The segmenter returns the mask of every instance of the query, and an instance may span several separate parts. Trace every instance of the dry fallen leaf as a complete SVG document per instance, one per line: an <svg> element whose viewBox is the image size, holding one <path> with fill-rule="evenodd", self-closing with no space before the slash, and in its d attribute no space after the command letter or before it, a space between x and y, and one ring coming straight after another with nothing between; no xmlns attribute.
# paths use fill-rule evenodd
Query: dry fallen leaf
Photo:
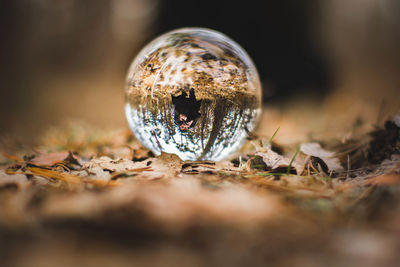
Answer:
<svg viewBox="0 0 400 267"><path fill-rule="evenodd" d="M133 173L136 178L154 179L175 177L181 170L182 162L176 155L173 155L164 153L158 157L150 158L143 161L134 162L124 158L117 159L115 160L105 156L93 159L83 164L82 169L75 173L81 176L88 176L93 179L97 179L107 181L126 175L129 176Z"/></svg>
<svg viewBox="0 0 400 267"><path fill-rule="evenodd" d="M299 174L301 173L303 169L304 163L296 157L292 163L292 158L287 157L279 154L276 152L272 150L270 145L269 145L261 151L256 152L255 154L256 156L260 156L263 160L267 167L273 170L280 168L288 168L291 162L291 166L297 170L295 171Z"/></svg>
<svg viewBox="0 0 400 267"><path fill-rule="evenodd" d="M322 159L323 161L327 166L330 172L331 171L335 171L339 172L344 170L340 163L339 158L338 160L335 156L335 152L333 152L326 150L321 147L319 143L304 143L306 144L301 144L300 151L304 154L310 156L316 157Z"/></svg>
<svg viewBox="0 0 400 267"><path fill-rule="evenodd" d="M88 176L91 178L103 180L107 181L111 179L113 173L115 172L120 173L137 168L134 163L130 160L121 158L122 159L113 160L112 158L105 156L99 158L95 158L83 164L82 168L83 169L76 173L82 176Z"/></svg>
<svg viewBox="0 0 400 267"><path fill-rule="evenodd" d="M29 163L36 165L45 166L50 166L63 161L69 156L69 152L68 151L64 151L62 152L57 152L51 153L45 154L47 153L41 153L29 161Z"/></svg>
<svg viewBox="0 0 400 267"><path fill-rule="evenodd" d="M365 184L376 185L396 185L400 184L400 174L392 174L388 173L390 174L384 174L376 177L370 178L365 180Z"/></svg>
<svg viewBox="0 0 400 267"><path fill-rule="evenodd" d="M81 184L82 182L81 178L78 176L68 173L51 170L43 168L35 167L27 167L28 172L27 170L26 174L36 175L41 176L47 178L51 178L59 180L65 182L69 184Z"/></svg>

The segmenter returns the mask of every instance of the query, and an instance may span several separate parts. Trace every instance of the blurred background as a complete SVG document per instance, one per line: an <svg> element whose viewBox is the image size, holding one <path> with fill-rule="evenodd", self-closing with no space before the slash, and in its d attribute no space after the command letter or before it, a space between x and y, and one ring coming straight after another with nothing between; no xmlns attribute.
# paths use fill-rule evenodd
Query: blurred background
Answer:
<svg viewBox="0 0 400 267"><path fill-rule="evenodd" d="M226 34L243 46L251 56L259 70L264 89L264 103L268 106L293 100L313 99L317 117L321 114L330 114L329 125L353 124L355 120L374 121L383 113L390 114L399 111L400 65L400 0L367 0L243 1L239 2L207 0L193 2L180 0L105 0L91 1L69 0L1 0L0 19L0 65L0 134L11 133L19 137L32 140L50 125L56 125L68 118L77 118L100 127L126 127L123 109L123 94L126 71L138 50L157 35L172 29L187 26L197 26L213 28Z"/></svg>

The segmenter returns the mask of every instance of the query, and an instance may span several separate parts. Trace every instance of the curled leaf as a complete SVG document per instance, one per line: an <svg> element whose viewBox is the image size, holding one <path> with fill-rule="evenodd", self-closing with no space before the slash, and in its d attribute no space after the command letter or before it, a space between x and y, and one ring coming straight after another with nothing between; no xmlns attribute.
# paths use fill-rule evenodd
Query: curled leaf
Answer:
<svg viewBox="0 0 400 267"><path fill-rule="evenodd" d="M344 170L340 163L339 159L335 157L335 153L324 149L321 147L319 143L306 143L301 145L300 150L302 153L308 156L312 156L313 157L318 161L322 160L322 164L321 162L319 163L324 170L325 165L326 165L329 171L342 171Z"/></svg>

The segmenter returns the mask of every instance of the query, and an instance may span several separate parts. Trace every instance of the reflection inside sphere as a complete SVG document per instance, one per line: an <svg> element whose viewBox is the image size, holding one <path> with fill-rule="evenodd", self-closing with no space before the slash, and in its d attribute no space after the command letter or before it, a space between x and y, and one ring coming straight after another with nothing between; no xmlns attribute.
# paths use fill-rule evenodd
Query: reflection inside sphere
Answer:
<svg viewBox="0 0 400 267"><path fill-rule="evenodd" d="M196 160L200 159L209 160L220 160L228 156L242 146L246 139L247 131L252 131L259 114L260 110L256 107L257 103L256 99L243 99L244 101L235 101L219 98L212 100L205 99L201 100L196 100L194 91L190 90L189 94L183 93L177 97L173 97L169 100L158 100L148 97L141 104L127 101L126 108L130 125L137 125L132 130L137 138L142 141L144 145L152 150L157 154L164 152L172 153L177 155L184 160Z"/></svg>
<svg viewBox="0 0 400 267"><path fill-rule="evenodd" d="M183 90L181 95L177 96L178 97L171 96L174 107L174 118L175 122L179 127L180 131L186 131L190 128L194 127L200 115L201 100L196 100L193 87L190 91L189 98Z"/></svg>

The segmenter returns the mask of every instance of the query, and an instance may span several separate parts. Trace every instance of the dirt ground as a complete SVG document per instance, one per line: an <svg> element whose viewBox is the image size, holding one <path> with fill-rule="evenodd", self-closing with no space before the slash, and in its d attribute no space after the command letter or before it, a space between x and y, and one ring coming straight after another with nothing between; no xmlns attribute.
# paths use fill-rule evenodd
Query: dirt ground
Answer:
<svg viewBox="0 0 400 267"><path fill-rule="evenodd" d="M4 135L0 160L0 266L267 266L398 266L400 245L400 116L387 116L373 121L349 112L347 119L338 124L330 100L319 102L306 97L289 100L283 104L265 105L260 125L243 149L223 162L182 162L177 156L166 154L156 157L137 142L127 128L107 130L89 126L84 122L70 121L45 131L33 148Z"/></svg>

